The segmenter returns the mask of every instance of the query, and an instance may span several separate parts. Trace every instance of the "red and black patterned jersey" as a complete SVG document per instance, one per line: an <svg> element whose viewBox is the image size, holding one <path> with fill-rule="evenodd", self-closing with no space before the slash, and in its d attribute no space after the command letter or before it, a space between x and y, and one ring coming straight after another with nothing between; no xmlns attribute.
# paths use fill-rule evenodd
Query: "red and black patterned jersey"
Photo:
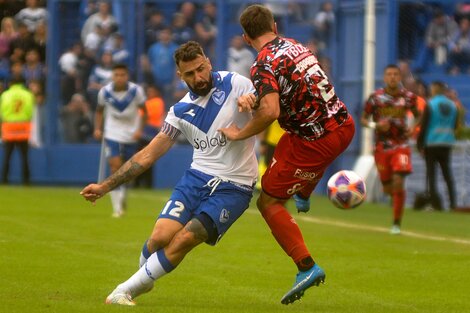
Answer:
<svg viewBox="0 0 470 313"><path fill-rule="evenodd" d="M325 73L320 66L317 59L309 49L292 39L276 37L273 41L266 44L259 53L256 60L251 69L251 77L259 98L273 92L279 93L280 101L280 115L278 119L280 126L288 132L293 133L308 140L314 140L320 138L325 134L339 127L348 117L346 106L339 100L332 85L329 81Z"/></svg>
<svg viewBox="0 0 470 313"><path fill-rule="evenodd" d="M386 132L375 131L375 139L376 147L381 147L385 149L388 149L408 144L408 137L407 132L408 128L407 121L408 111L415 112L417 111L417 96L411 92L405 89L401 89L398 94L394 96L387 94L383 88L381 88L372 93L365 104L364 110L367 115L371 115L374 122L378 122L384 119L388 120L390 123L390 129Z"/></svg>

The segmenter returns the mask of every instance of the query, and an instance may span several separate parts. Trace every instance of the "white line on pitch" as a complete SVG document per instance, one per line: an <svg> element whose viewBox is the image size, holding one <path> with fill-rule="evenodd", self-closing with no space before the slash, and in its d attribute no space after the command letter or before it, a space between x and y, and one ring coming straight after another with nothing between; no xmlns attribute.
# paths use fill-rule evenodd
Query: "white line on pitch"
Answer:
<svg viewBox="0 0 470 313"><path fill-rule="evenodd" d="M366 225L362 224L357 224L339 221L335 220L323 219L313 217L301 216L295 216L295 219L317 224L333 226L347 228L352 229L372 231L377 232L384 233L388 233L390 229L383 227ZM452 237L447 237L432 235L423 234L415 232L409 231L402 231L401 235L415 238L436 241L451 242L461 244L470 245L470 240L460 238ZM259 214L257 210L250 209L246 211L252 214Z"/></svg>

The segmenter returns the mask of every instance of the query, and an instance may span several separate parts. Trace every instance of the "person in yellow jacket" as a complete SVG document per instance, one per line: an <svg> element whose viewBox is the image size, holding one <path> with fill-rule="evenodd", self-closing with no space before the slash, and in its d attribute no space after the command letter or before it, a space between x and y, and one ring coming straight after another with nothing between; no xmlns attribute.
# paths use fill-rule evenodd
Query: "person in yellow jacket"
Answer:
<svg viewBox="0 0 470 313"><path fill-rule="evenodd" d="M285 131L281 128L277 120L276 120L260 135L261 139L261 143L259 151L259 166L258 164L259 177L261 177L269 166L272 160L274 153L275 148L278 142ZM256 186L257 189L261 189L261 179L258 179Z"/></svg>
<svg viewBox="0 0 470 313"><path fill-rule="evenodd" d="M8 176L11 156L15 146L20 150L22 158L22 175L24 184L29 184L30 176L28 157L29 140L31 132L31 122L33 114L35 100L33 93L26 88L22 77L14 77L10 83L10 87L0 95L0 113L1 133L4 149L2 180L3 183L8 183Z"/></svg>

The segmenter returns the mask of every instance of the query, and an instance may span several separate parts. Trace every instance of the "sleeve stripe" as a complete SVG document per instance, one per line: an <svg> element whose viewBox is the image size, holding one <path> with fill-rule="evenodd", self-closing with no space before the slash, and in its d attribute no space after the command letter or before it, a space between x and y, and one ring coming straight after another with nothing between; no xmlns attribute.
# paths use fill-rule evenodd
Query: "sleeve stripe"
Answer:
<svg viewBox="0 0 470 313"><path fill-rule="evenodd" d="M176 139L180 134L182 132L170 124L166 122L165 121L160 131L165 134L168 135L172 140Z"/></svg>

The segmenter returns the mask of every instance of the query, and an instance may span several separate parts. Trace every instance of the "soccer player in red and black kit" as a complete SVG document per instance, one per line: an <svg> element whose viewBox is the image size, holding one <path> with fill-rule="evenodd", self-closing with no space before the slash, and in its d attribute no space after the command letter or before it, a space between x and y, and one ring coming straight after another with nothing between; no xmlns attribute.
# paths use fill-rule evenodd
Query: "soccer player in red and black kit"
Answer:
<svg viewBox="0 0 470 313"><path fill-rule="evenodd" d="M240 18L246 42L259 52L256 60L251 69L251 78L257 92L257 99L254 94L239 98L239 105L242 110L256 108L253 119L240 130L235 124L221 130L229 140L240 140L255 135L266 128L276 119L286 132L281 138L275 150L273 160L262 178L262 190L257 202L257 206L280 246L293 259L299 270L294 285L281 299L281 303L288 304L300 299L307 288L324 281L325 273L314 261L305 244L300 229L285 207L287 200L293 196L299 212L307 212L310 207L309 197L327 168L349 145L354 135L355 129L354 123L345 106L338 98L333 87L312 52L295 40L279 37L272 13L263 5L251 5L245 9Z"/></svg>
<svg viewBox="0 0 470 313"><path fill-rule="evenodd" d="M411 151L408 140L412 134L414 127L408 129L407 120L407 115L410 110L418 123L417 95L401 87L401 76L400 69L395 65L389 65L385 68L383 80L386 86L377 90L369 97L365 104L364 111L361 118L361 125L375 129L375 149L374 154L376 165L383 188L384 193L388 194L392 197L393 209L393 223L390 234L400 234L400 228L406 195L405 188L405 177L412 172L411 155ZM369 120L372 115L372 121Z"/></svg>

